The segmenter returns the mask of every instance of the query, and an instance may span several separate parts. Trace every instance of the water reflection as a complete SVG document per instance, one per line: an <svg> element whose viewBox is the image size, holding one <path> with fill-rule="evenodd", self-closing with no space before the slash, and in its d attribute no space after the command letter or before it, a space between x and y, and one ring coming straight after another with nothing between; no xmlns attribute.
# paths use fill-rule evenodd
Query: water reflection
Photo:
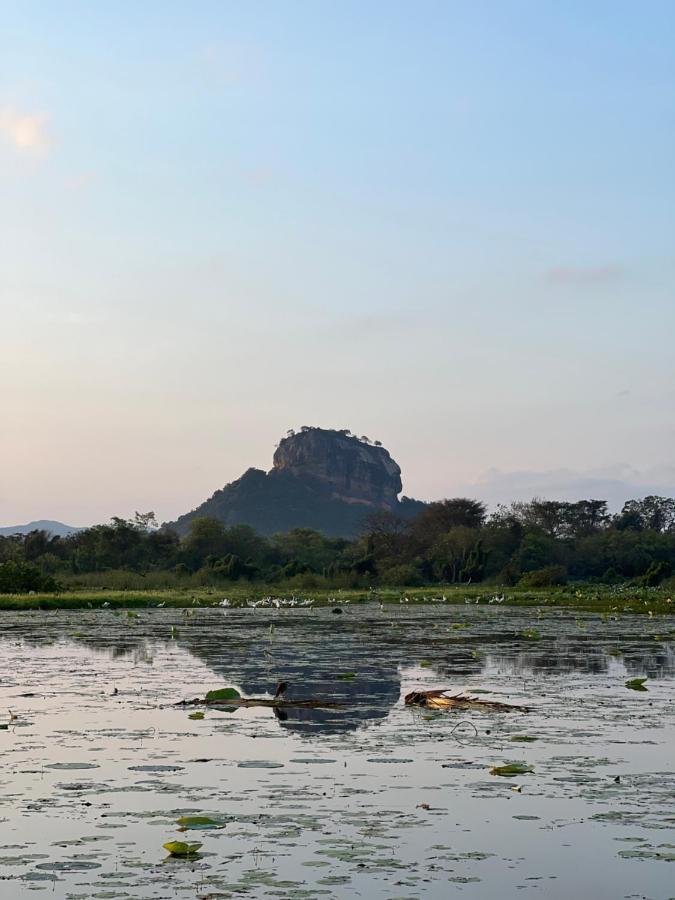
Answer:
<svg viewBox="0 0 675 900"><path fill-rule="evenodd" d="M330 647L317 646L310 642L289 640L261 653L257 651L224 652L218 647L197 642L188 646L189 651L207 664L218 677L219 682L239 685L245 696L273 695L279 681L287 682L284 700L319 700L337 704L340 708L323 709L290 707L277 711L277 721L282 728L316 732L323 730L352 730L363 724L383 720L399 699L401 691L397 656L378 654L375 647L349 636Z"/></svg>
<svg viewBox="0 0 675 900"><path fill-rule="evenodd" d="M557 676L572 673L595 675L613 673L657 679L675 676L675 650L672 643L664 642L649 621L633 619L624 623L600 624L589 618L587 631L579 632L578 617L538 620L529 611L443 608L382 612L372 609L358 609L336 618L329 610L301 612L199 610L190 616L172 610L154 610L130 617L104 612L79 612L35 615L3 614L0 640L5 656L17 652L17 647L43 647L58 643L83 647L91 654L104 653L113 660L133 658L135 665L152 665L155 654L176 646L204 664L214 673L212 683L204 685L204 693L213 687L235 685L247 696L273 695L279 681L287 682L286 700L323 700L338 705L339 709L290 708L276 711L279 727L310 735L324 732L347 731L382 721L401 697L401 669L424 663L419 675L431 686L460 689L484 675ZM524 636L535 624L537 631L536 643Z"/></svg>
<svg viewBox="0 0 675 900"><path fill-rule="evenodd" d="M662 645L656 648L636 647L622 652L605 648L589 647L587 643L574 644L558 641L548 648L535 651L513 652L513 648L504 648L488 654L484 661L483 671L490 674L519 675L525 677L544 675L562 675L576 673L584 673L590 675L601 675L614 672L627 676L645 676L652 679L673 677L675 673L675 650L672 645Z"/></svg>

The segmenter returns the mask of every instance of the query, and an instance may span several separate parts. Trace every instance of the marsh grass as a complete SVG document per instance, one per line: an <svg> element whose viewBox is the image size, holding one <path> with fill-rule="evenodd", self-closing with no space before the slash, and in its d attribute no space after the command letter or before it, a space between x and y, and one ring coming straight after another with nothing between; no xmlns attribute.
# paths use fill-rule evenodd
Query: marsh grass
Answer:
<svg viewBox="0 0 675 900"><path fill-rule="evenodd" d="M232 607L246 606L247 601L271 597L312 599L316 606L365 603L402 604L431 603L497 605L538 608L542 610L553 608L569 608L595 612L610 617L625 614L664 615L674 613L671 591L665 589L621 586L577 585L546 589L488 588L484 585L470 586L449 585L420 588L392 587L373 589L316 588L300 590L292 584L263 585L242 582L217 588L200 586L192 583L179 586L141 590L116 587L90 587L53 594L0 594L0 610L44 610L100 608L121 609L151 608L161 606L177 608L217 606L226 597Z"/></svg>

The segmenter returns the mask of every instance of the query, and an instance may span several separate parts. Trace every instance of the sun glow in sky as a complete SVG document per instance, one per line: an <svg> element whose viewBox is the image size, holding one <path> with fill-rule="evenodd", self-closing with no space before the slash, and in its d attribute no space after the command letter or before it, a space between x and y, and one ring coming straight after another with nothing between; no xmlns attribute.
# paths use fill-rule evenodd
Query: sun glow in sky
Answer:
<svg viewBox="0 0 675 900"><path fill-rule="evenodd" d="M564 497L675 491L675 255L675 6L669 1L452 0L225 2L0 2L0 370L1 374L0 525L47 517L82 525L151 508L164 520L188 510L251 465L269 468L275 443L291 426L345 427L383 442L403 468L404 492L426 500L468 492L491 501L535 493Z"/></svg>

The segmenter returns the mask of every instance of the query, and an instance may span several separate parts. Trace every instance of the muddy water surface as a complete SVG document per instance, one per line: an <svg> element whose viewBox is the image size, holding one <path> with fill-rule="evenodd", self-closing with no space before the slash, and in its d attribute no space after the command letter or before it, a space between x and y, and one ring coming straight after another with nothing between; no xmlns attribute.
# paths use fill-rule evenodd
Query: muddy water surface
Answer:
<svg viewBox="0 0 675 900"><path fill-rule="evenodd" d="M60 898L204 898L238 897L319 898L517 897L674 898L675 885L675 618L619 617L616 621L583 614L434 604L416 607L346 606L341 614L323 610L197 609L191 611L0 613L0 727L0 785L0 898L25 898L41 893ZM288 698L333 700L340 708L322 710L206 709L202 720L175 702L231 685L247 696L271 694L280 680L288 682ZM483 696L530 706L530 713L428 712L403 706L402 697L412 689L435 687L487 691ZM172 840L202 842L193 859L170 859L161 845ZM510 778L490 774L492 766L522 761L534 771ZM208 816L217 827L179 831L179 817ZM647 676L646 691L629 690L625 681Z"/></svg>

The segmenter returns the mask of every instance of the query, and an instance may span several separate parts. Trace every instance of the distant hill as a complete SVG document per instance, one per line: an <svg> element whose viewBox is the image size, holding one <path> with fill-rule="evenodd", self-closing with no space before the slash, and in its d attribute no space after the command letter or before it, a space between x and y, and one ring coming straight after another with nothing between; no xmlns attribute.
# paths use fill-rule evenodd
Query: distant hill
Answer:
<svg viewBox="0 0 675 900"><path fill-rule="evenodd" d="M54 536L66 537L83 529L75 527L56 521L50 520L38 520L22 525L0 527L0 536L11 536L17 534L25 535L33 531L39 530L48 532Z"/></svg>
<svg viewBox="0 0 675 900"><path fill-rule="evenodd" d="M296 434L292 432L279 443L273 459L273 468L268 472L251 468L238 479L215 492L210 499L169 525L181 534L186 533L193 518L208 516L222 521L225 525L248 524L264 535L305 527L313 528L329 536L352 537L358 533L368 515L385 509L403 517L413 517L425 504L398 496L402 488L400 468L385 448L354 436L350 432L306 427Z"/></svg>

